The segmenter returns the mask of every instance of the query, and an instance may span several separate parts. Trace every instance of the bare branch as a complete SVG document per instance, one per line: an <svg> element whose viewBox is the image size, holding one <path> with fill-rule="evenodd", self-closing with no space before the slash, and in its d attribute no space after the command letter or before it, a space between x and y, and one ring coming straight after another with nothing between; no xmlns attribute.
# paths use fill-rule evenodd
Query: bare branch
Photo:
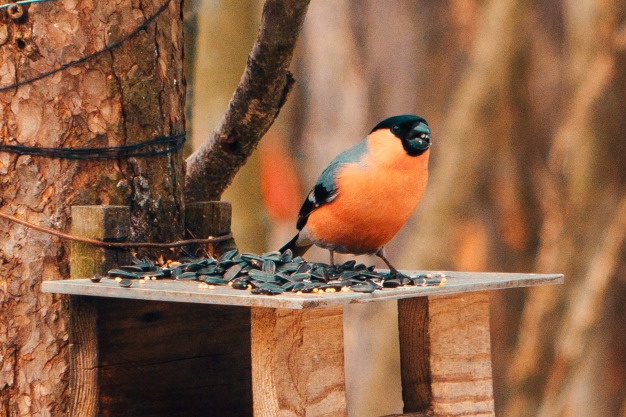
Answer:
<svg viewBox="0 0 626 417"><path fill-rule="evenodd" d="M185 188L187 201L201 201L218 200L237 172L243 165L262 137L273 123L285 101L294 81L292 75L288 70L297 38L303 22L310 0L267 0L264 5L261 24L256 42L248 58L247 66L225 114L213 133L198 150L187 159Z"/></svg>

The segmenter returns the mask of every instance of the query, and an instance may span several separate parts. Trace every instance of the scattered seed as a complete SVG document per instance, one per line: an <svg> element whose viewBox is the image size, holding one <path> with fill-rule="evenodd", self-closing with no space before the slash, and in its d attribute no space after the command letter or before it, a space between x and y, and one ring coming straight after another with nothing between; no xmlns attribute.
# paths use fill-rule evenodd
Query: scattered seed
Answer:
<svg viewBox="0 0 626 417"><path fill-rule="evenodd" d="M272 260L267 260L267 259L263 262L262 267L262 271L268 274L275 274L276 270L276 265L274 261Z"/></svg>
<svg viewBox="0 0 626 417"><path fill-rule="evenodd" d="M124 278L119 281L119 285L120 287L129 288L132 286L132 280L128 279L129 278Z"/></svg>
<svg viewBox="0 0 626 417"><path fill-rule="evenodd" d="M229 281L230 281L238 275L241 271L243 267L242 264L238 263L233 265L225 272L224 276L224 280Z"/></svg>
<svg viewBox="0 0 626 417"><path fill-rule="evenodd" d="M320 294L351 291L369 293L386 288L395 288L409 285L418 286L440 286L446 283L445 273L432 273L409 276L402 274L392 275L388 272L381 273L375 270L373 265L358 264L352 259L336 267L322 263L306 262L300 256L294 257L292 251L278 252L270 252L259 255L251 253L239 253L236 249L225 253L217 259L210 257L197 258L183 257L179 261L153 262L146 258L140 259L134 257L131 264L110 270L107 274L119 283L137 279L142 285L147 281L162 278L197 281L199 289L213 289L217 285L227 285L235 289L247 289L256 294L270 295L291 292L298 294L309 293ZM90 279L94 282L99 282L98 275Z"/></svg>

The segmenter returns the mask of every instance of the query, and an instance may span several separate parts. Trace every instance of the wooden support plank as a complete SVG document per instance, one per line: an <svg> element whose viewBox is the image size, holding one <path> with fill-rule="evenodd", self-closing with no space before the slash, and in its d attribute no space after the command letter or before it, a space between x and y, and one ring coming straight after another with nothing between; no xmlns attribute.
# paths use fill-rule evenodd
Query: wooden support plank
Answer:
<svg viewBox="0 0 626 417"><path fill-rule="evenodd" d="M251 319L252 345L252 379L255 417L299 416L316 417L347 416L345 392L345 380L343 338L343 319L341 307L297 311L282 309L258 308L253 307Z"/></svg>
<svg viewBox="0 0 626 417"><path fill-rule="evenodd" d="M250 346L250 310L246 308L119 299L70 296L71 416L88 417L113 415L121 417L160 416L252 416L252 396ZM128 234L128 207L104 206L72 207L72 234L100 239L124 240ZM127 251L115 251L77 243L72 246L71 277L90 277L97 273L105 275L107 270L129 262ZM219 203L195 203L190 209L191 229L200 236L221 235L230 231L230 205Z"/></svg>
<svg viewBox="0 0 626 417"><path fill-rule="evenodd" d="M72 318L69 322L69 327L70 381L69 387L70 393L69 416L92 417L97 416L99 411L98 364L98 349L96 325L97 314L96 309L97 299L90 297L70 296L70 312Z"/></svg>
<svg viewBox="0 0 626 417"><path fill-rule="evenodd" d="M431 407L432 399L430 365L430 353L428 297L420 297L418 298L398 300L398 319L400 346L402 393L404 404L404 412L425 412Z"/></svg>
<svg viewBox="0 0 626 417"><path fill-rule="evenodd" d="M557 274L470 273L463 272L446 272L447 282L442 286L417 287L411 286L383 289L370 294L351 292L297 294L292 292L288 292L272 296L253 295L248 291L236 290L226 286L218 286L211 290L198 289L197 282L185 282L169 280L150 281L143 285L134 285L130 288L122 288L113 280L106 279L96 284L87 279L81 280L47 281L42 284L43 292L49 292L106 297L128 298L191 303L215 304L294 309L322 308L356 303L460 293L563 283L563 275ZM404 271L408 274L428 273L424 271Z"/></svg>
<svg viewBox="0 0 626 417"><path fill-rule="evenodd" d="M465 416L483 417L494 416L494 410L491 362L489 316L489 295L485 292L469 293L400 300L398 306L404 409L402 416L429 415L440 417Z"/></svg>
<svg viewBox="0 0 626 417"><path fill-rule="evenodd" d="M495 416L493 396L489 316L489 294L485 292L472 293L438 297L429 297L430 368L432 396L432 410L436 416L490 417Z"/></svg>
<svg viewBox="0 0 626 417"><path fill-rule="evenodd" d="M95 417L100 412L98 369L99 358L98 357L97 300L90 297L71 296L69 304L70 319L68 332L70 361L70 416ZM107 240L125 239L129 232L129 207L119 206L73 206L71 233L78 236ZM78 242L72 242L70 262L70 275L72 279L90 277L96 274L106 274L107 270L128 259L126 253L116 250L101 248Z"/></svg>

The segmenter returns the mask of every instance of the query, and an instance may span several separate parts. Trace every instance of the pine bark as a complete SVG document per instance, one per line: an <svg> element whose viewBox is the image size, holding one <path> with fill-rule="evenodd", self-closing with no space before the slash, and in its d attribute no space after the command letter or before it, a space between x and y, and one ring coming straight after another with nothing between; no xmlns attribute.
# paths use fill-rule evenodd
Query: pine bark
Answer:
<svg viewBox="0 0 626 417"><path fill-rule="evenodd" d="M173 0L155 22L115 49L38 81L0 93L0 136L3 143L45 147L98 147L134 144L160 136L184 132L184 78L182 72L182 22L179 2ZM64 416L68 410L68 385L67 306L63 297L40 293L41 281L68 278L68 243L2 220L0 227L0 356L0 414L4 416ZM182 196L183 162L179 153L150 158L104 161L75 161L0 153L0 210L36 224L69 231L71 205L125 204L131 207L131 239L150 241L178 239L182 233L184 204ZM33 77L95 52L120 39L140 25L162 5L162 1L140 0L122 3L58 1L29 5L27 19L17 22L0 13L0 86Z"/></svg>

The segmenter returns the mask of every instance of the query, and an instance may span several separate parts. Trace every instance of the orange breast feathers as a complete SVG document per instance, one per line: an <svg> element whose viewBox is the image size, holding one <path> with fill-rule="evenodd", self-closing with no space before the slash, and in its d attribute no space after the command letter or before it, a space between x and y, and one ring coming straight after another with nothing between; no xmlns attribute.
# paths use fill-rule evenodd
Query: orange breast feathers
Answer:
<svg viewBox="0 0 626 417"><path fill-rule="evenodd" d="M400 140L386 129L371 133L368 138L369 151L360 163L350 163L339 168L336 178L337 197L332 201L317 208L310 214L306 226L313 241L320 246L341 252L359 254L375 252L383 246L396 234L409 218L421 199L427 183L429 150L418 156L411 156L406 153Z"/></svg>

